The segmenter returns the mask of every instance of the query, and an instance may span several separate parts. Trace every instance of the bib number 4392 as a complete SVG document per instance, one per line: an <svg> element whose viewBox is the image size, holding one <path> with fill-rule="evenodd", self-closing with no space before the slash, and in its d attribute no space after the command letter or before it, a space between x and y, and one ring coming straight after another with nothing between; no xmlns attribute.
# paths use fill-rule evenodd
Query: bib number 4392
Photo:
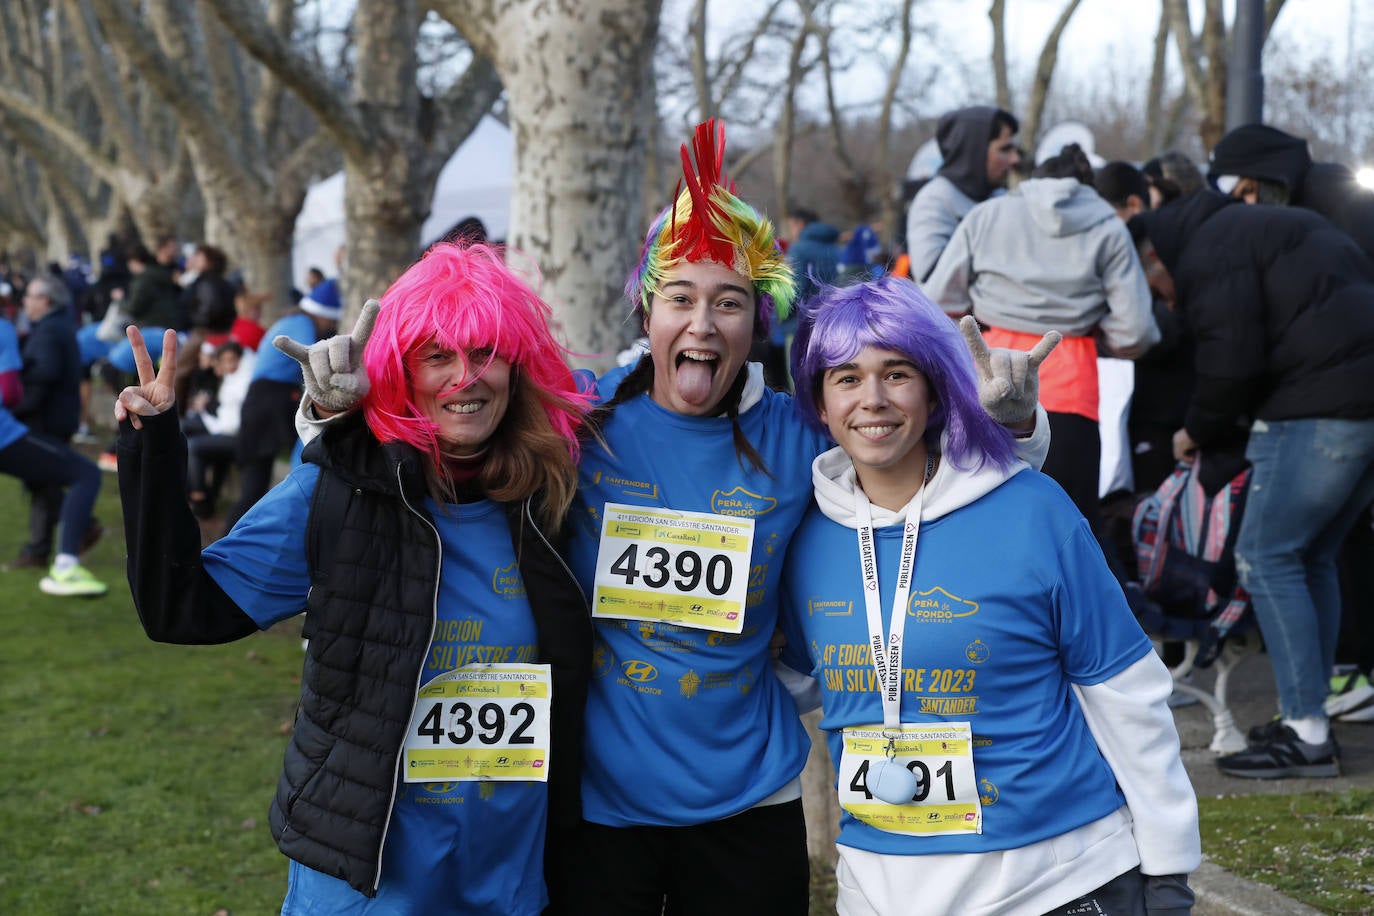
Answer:
<svg viewBox="0 0 1374 916"><path fill-rule="evenodd" d="M535 719L535 709L530 703L521 701L510 706L509 715L501 703L487 702L475 707L470 701L456 701L449 705L446 716L443 702L433 702L417 728L417 734L429 738L435 747L446 742L459 746L468 744L475 738L480 744L490 746L504 743L514 746L535 744L535 737L530 731Z"/></svg>

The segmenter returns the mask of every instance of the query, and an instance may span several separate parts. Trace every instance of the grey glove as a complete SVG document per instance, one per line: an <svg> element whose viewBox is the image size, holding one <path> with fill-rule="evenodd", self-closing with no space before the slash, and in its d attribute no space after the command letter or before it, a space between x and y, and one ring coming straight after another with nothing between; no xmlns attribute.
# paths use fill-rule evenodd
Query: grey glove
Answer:
<svg viewBox="0 0 1374 916"><path fill-rule="evenodd" d="M1022 422L1034 416L1038 402L1038 368L1062 338L1061 332L1050 330L1029 352L1002 348L988 349L974 316L966 315L961 320L959 326L974 360L978 381L979 400L988 415L998 423L1007 426Z"/></svg>
<svg viewBox="0 0 1374 916"><path fill-rule="evenodd" d="M313 403L322 409L333 412L342 412L354 408L371 388L363 364L363 350L372 332L380 305L377 299L368 299L350 335L336 335L306 346L284 335L275 336L273 343L278 349L301 364L305 391Z"/></svg>

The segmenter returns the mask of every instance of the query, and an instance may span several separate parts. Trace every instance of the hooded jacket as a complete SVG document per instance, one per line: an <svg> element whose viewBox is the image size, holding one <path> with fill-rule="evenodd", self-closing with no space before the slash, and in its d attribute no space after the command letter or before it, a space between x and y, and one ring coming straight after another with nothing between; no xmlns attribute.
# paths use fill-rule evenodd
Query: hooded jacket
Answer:
<svg viewBox="0 0 1374 916"><path fill-rule="evenodd" d="M978 686L967 696L979 713L971 718L976 734L996 736L975 744L974 761L984 806L992 806L981 837L905 839L868 833L872 848L850 846L842 829L840 849L847 876L879 911L899 911L913 876L941 875L939 882L918 877L922 911L973 913L1041 913L1060 906L1138 863L1147 878L1146 903L1189 896L1182 876L1201 862L1196 800L1180 757L1180 743L1167 701L1173 680L1142 634L1118 630L1108 643L1140 649L1116 658L1099 677L1067 674L1083 662L1072 648L1097 639L1075 627L1137 627L1117 590L1118 607L1103 606L1114 584L1102 561L1073 506L1051 482L1018 462L1005 471L991 465L963 471L944 459L925 488L921 509L913 597L933 596L966 612L927 620L910 608L905 636L903 721L939 721L937 677L944 658L931 655L937 645L970 643L959 666L972 662ZM835 562L808 564L808 550L834 554L832 543L854 552L856 471L842 448L819 455L812 466L816 504L805 519L789 554L789 627L794 627L815 582L840 576ZM1081 752L1036 772L1063 785L1019 783L1020 753L1061 725L1101 753ZM1054 670L1077 702L1028 709L1016 698L1041 665ZM832 730L881 718L876 688L867 709L855 709L849 687L849 722L827 707L821 728ZM908 514L872 506L874 529L905 525ZM1032 832L1057 824L1079 824L1043 838L1021 836L1017 822ZM1058 800L1053 812L1019 796L1042 790ZM1006 548L1025 556L997 555L998 574L987 572L985 551ZM998 808L997 788L1003 805L1018 804L1032 808L1025 821ZM810 624L804 637L790 630L788 647L811 645ZM879 579L891 584L897 571L879 559ZM863 619L864 600L855 592L852 613ZM965 570L950 569L950 556L967 557ZM1007 745L1003 767L992 760L997 746ZM938 557L939 568L921 567L921 555ZM936 676L928 688L917 687L923 672ZM850 642L854 630L826 629ZM1037 729L1026 717L1053 718ZM849 835L868 847L861 830ZM990 645L991 658L972 649ZM995 533L986 526L989 518L999 519ZM832 586L824 598L840 597Z"/></svg>
<svg viewBox="0 0 1374 916"><path fill-rule="evenodd" d="M1201 448L1243 441L1253 420L1320 418L1362 419L1374 416L1374 292L1374 264L1344 232L1314 213L1293 207L1248 206L1207 190L1138 217L1175 285L1176 308L1183 316L1194 341L1197 382L1184 426Z"/></svg>
<svg viewBox="0 0 1374 916"><path fill-rule="evenodd" d="M1374 259L1374 194L1360 186L1348 167L1339 163L1313 163L1307 141L1266 125L1248 124L1230 131L1219 141L1212 154L1210 169L1213 174L1242 176L1281 182L1289 189L1291 205L1311 210L1325 217L1352 237L1366 254Z"/></svg>
<svg viewBox="0 0 1374 916"><path fill-rule="evenodd" d="M989 182L987 174L987 156L993 125L1002 110L988 106L974 106L945 113L939 120L936 137L943 161L935 177L920 190L912 202L907 219L907 242L910 261L910 276L918 282L924 281L935 266L957 225L973 207L1001 189Z"/></svg>
<svg viewBox="0 0 1374 916"><path fill-rule="evenodd" d="M1029 334L1057 330L1068 336L1087 336L1098 328L1111 350L1135 355L1158 342L1161 336L1153 318L1149 288L1128 230L1094 189L1070 177L1023 180L1014 192L978 205L963 219L923 289L933 301L951 315L971 312L983 324Z"/></svg>

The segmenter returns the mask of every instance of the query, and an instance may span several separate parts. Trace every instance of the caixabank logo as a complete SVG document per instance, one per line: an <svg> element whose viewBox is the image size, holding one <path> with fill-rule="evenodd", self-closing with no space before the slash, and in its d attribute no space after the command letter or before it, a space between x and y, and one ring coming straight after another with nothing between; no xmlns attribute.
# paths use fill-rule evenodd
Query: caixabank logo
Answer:
<svg viewBox="0 0 1374 916"><path fill-rule="evenodd" d="M777 499L753 493L738 486L726 492L714 491L711 500L711 511L718 515L742 517L758 517L771 511L777 506Z"/></svg>

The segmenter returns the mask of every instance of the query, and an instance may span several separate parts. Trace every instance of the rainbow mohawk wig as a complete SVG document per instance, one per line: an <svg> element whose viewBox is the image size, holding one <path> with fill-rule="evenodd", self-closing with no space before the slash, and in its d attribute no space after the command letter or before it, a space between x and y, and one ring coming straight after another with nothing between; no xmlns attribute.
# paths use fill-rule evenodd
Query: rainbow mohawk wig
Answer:
<svg viewBox="0 0 1374 916"><path fill-rule="evenodd" d="M696 126L690 157L686 143L681 149L684 177L672 206L658 215L648 232L637 267L626 283L626 294L641 322L647 318L652 299L670 268L679 261L718 263L750 279L757 295L757 332L765 333L790 313L795 295L794 277L777 243L772 223L735 195L735 185L723 175L724 126L713 119Z"/></svg>

